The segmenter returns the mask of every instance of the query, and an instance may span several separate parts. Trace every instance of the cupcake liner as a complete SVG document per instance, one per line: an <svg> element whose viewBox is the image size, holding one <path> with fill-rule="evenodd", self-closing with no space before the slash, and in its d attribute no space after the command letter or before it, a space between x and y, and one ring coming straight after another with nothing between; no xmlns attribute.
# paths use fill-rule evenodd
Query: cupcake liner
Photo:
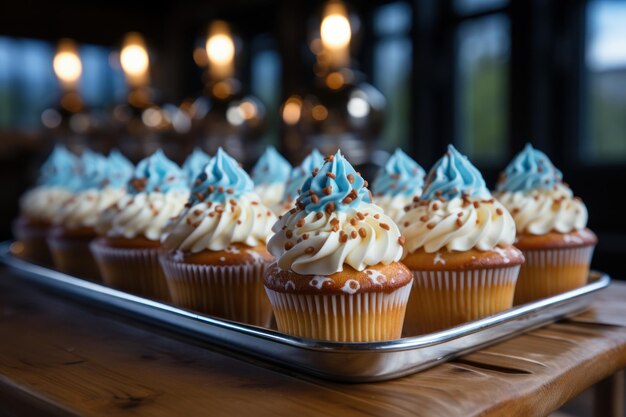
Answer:
<svg viewBox="0 0 626 417"><path fill-rule="evenodd" d="M298 337L345 342L361 342L391 340L400 338L407 304L411 289L410 283L389 293L373 292L350 294L298 294L277 292L266 287L266 291L273 308L279 331Z"/></svg>
<svg viewBox="0 0 626 417"><path fill-rule="evenodd" d="M52 266L53 262L52 255L48 246L47 239L49 228L45 227L34 227L22 224L13 224L13 234L16 240L21 243L21 249L18 255L24 260L44 266Z"/></svg>
<svg viewBox="0 0 626 417"><path fill-rule="evenodd" d="M89 245L92 239L85 237L59 236L49 235L47 239L48 246L51 252L55 269L64 273L81 278L96 282L101 282L101 278L99 270L95 260L90 250Z"/></svg>
<svg viewBox="0 0 626 417"><path fill-rule="evenodd" d="M404 336L412 336L446 329L462 323L486 317L508 309L512 307L513 298L520 265L510 267L490 269L437 271L412 271L414 279L403 332Z"/></svg>
<svg viewBox="0 0 626 417"><path fill-rule="evenodd" d="M119 290L162 301L170 301L169 290L158 258L160 252L160 248L113 248L102 244L96 240L91 245L91 250L98 264L104 283Z"/></svg>
<svg viewBox="0 0 626 417"><path fill-rule="evenodd" d="M161 262L174 304L181 306L188 309L231 320L264 327L269 327L272 316L271 306L264 291L263 278L264 272L270 262L261 262L237 265L204 265L183 263L169 260L166 255L162 255Z"/></svg>
<svg viewBox="0 0 626 417"><path fill-rule="evenodd" d="M548 297L580 287L587 283L590 263L594 249L594 245L582 247L523 251L526 260L521 269L516 289L514 300L514 304L522 304L535 300Z"/></svg>

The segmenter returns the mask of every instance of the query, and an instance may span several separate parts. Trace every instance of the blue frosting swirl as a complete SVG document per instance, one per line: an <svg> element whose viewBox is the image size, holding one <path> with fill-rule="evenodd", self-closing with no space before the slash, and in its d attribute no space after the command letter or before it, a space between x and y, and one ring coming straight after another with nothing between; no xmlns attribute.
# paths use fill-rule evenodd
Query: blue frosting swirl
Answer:
<svg viewBox="0 0 626 417"><path fill-rule="evenodd" d="M491 195L480 172L471 163L468 158L457 151L452 145L448 145L448 149L445 155L441 159L437 161L428 174L425 187L421 198L425 200L432 200L439 197L449 200L462 196L491 199Z"/></svg>
<svg viewBox="0 0 626 417"><path fill-rule="evenodd" d="M379 171L372 185L372 190L374 194L395 196L401 194L409 196L417 194L421 191L424 184L424 178L426 174L423 168L398 147L395 151Z"/></svg>
<svg viewBox="0 0 626 417"><path fill-rule="evenodd" d="M291 164L272 146L268 146L255 165L252 170L252 178L255 185L268 184L285 183L292 169Z"/></svg>
<svg viewBox="0 0 626 417"><path fill-rule="evenodd" d="M81 173L78 184L75 190L78 191L82 191L90 189L100 189L106 181L107 169L107 158L100 154L87 149L82 154L80 158Z"/></svg>
<svg viewBox="0 0 626 417"><path fill-rule="evenodd" d="M162 150L159 149L150 156L140 161L136 167L133 177L128 184L128 189L129 194L137 194L143 192L160 192L165 193L175 190L187 190L188 186L186 181L186 177L180 167L175 163L166 157Z"/></svg>
<svg viewBox="0 0 626 417"><path fill-rule="evenodd" d="M215 155L194 182L191 198L194 201L208 201L222 203L231 198L237 198L253 190L253 183L250 177L240 166L238 162L224 151L220 147Z"/></svg>
<svg viewBox="0 0 626 417"><path fill-rule="evenodd" d="M133 175L134 165L120 152L114 149L109 154L107 158L106 175L105 183L103 185L115 188L122 188L126 187L128 182Z"/></svg>
<svg viewBox="0 0 626 417"><path fill-rule="evenodd" d="M288 179L283 197L283 201L291 201L296 199L299 194L298 190L300 190L307 179L315 168L319 168L324 164L324 159L321 153L315 148L302 162L299 166L292 169Z"/></svg>
<svg viewBox="0 0 626 417"><path fill-rule="evenodd" d="M551 188L562 181L562 174L552 163L545 153L533 148L531 144L527 144L523 150L510 162L501 176L496 187L497 191L508 191L512 192L523 191L527 191L535 189L547 189Z"/></svg>
<svg viewBox="0 0 626 417"><path fill-rule="evenodd" d="M361 202L371 202L370 194L363 179L338 150L335 155L328 158L317 174L308 178L304 184L298 202L303 205L306 212L315 212L327 210L332 211L341 211L349 207L356 207Z"/></svg>
<svg viewBox="0 0 626 417"><path fill-rule="evenodd" d="M210 156L199 148L194 148L193 152L187 157L183 165L183 169L191 186L193 186L194 181L202 172L205 166L210 162L211 158Z"/></svg>
<svg viewBox="0 0 626 417"><path fill-rule="evenodd" d="M65 147L57 144L40 169L40 174L37 182L39 186L56 187L64 187L73 190L79 188L82 168L82 164L80 158L71 152Z"/></svg>

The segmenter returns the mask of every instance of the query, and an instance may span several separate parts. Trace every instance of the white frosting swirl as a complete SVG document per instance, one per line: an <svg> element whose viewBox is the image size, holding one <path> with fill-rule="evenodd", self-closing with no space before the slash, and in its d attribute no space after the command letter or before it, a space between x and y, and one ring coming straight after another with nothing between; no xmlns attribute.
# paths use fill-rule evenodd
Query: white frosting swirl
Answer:
<svg viewBox="0 0 626 417"><path fill-rule="evenodd" d="M271 208L273 212L275 207L277 207L282 200L285 188L285 183L272 183L270 184L259 184L254 187L254 191L259 197L264 206ZM281 213L277 213L282 215L282 210Z"/></svg>
<svg viewBox="0 0 626 417"><path fill-rule="evenodd" d="M26 192L20 199L20 209L23 214L30 219L40 221L49 222L53 221L63 203L72 197L72 193L68 189L61 187L38 186Z"/></svg>
<svg viewBox="0 0 626 417"><path fill-rule="evenodd" d="M141 236L151 240L159 240L167 224L181 213L189 195L188 191L173 190L166 193L157 192L141 193L133 195L128 194L119 199L115 205L106 210L96 227L100 233L110 236L124 237L130 239Z"/></svg>
<svg viewBox="0 0 626 417"><path fill-rule="evenodd" d="M327 275L342 271L345 263L359 271L378 264L387 264L398 261L402 255L402 247L400 243L400 232L395 224L383 211L380 207L370 203L361 202L356 208L346 206L343 210L330 213L298 210L288 212L274 225L273 230L276 234L269 240L268 247L270 253L276 257L280 268L306 275Z"/></svg>
<svg viewBox="0 0 626 417"><path fill-rule="evenodd" d="M407 195L403 194L391 195L384 194L380 195L374 196L374 200L375 204L381 207L385 213L390 217L397 223L404 214L404 207L412 203L413 201L413 195Z"/></svg>
<svg viewBox="0 0 626 417"><path fill-rule="evenodd" d="M475 198L464 198L458 197L447 201L433 200L416 203L399 221L401 231L406 240L405 245L405 253L410 253L422 248L428 253L434 253L445 247L450 251L466 251L474 248L483 251L495 249L499 245L512 245L515 239L515 224L509 212L497 200L482 200Z"/></svg>
<svg viewBox="0 0 626 417"><path fill-rule="evenodd" d="M511 213L516 224L518 233L526 233L534 235L543 235L553 231L561 233L567 233L585 228L588 220L588 212L584 203L578 198L574 197L570 188L563 184L557 184L551 189L539 189L530 191L504 192L494 194L498 199Z"/></svg>
<svg viewBox="0 0 626 417"><path fill-rule="evenodd" d="M125 189L107 187L101 190L91 189L80 192L67 200L63 203L54 218L54 223L62 225L69 228L88 227L95 226L103 212L114 204L125 194Z"/></svg>
<svg viewBox="0 0 626 417"><path fill-rule="evenodd" d="M164 240L164 247L168 249L179 249L187 252L196 253L204 250L219 251L226 250L233 243L242 243L252 247L261 244L265 244L271 234L271 228L276 220L275 215L261 203L259 197L253 193L247 193L235 199L229 199L223 204L204 202L197 203L182 214Z"/></svg>

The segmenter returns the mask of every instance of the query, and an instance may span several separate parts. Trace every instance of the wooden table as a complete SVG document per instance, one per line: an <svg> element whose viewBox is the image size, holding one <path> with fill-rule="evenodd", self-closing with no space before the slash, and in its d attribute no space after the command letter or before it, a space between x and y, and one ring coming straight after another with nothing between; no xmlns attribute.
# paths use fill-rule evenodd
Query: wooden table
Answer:
<svg viewBox="0 0 626 417"><path fill-rule="evenodd" d="M3 266L0 270L0 415L143 415L286 416L340 415L345 416L397 416L410 414L429 416L469 416L476 415L537 416L546 415L591 385L603 380L603 405L618 411L620 404L611 402L610 390L615 388L610 377L626 366L626 285L617 283L598 297L592 310L578 316L523 335L418 374L387 382L364 384L340 384L317 379L228 354L219 348L198 345L191 342L86 305L69 300L18 280Z"/></svg>

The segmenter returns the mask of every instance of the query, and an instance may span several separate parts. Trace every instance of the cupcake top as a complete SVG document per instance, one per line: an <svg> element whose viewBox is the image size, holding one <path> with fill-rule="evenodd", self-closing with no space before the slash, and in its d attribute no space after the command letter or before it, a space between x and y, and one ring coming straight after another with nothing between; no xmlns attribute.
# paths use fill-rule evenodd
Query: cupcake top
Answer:
<svg viewBox="0 0 626 417"><path fill-rule="evenodd" d="M268 146L255 165L252 170L252 179L255 185L254 186L276 184L284 184L289 176L292 169L291 164L272 146Z"/></svg>
<svg viewBox="0 0 626 417"><path fill-rule="evenodd" d="M160 150L140 161L135 169L133 177L128 183L126 195L122 196L115 205L106 210L97 223L97 230L101 233L109 236L129 238L144 237L150 240L158 240L169 221L180 214L189 195L185 176L179 166L170 160Z"/></svg>
<svg viewBox="0 0 626 417"><path fill-rule="evenodd" d="M202 172L204 167L208 164L211 159L209 155L200 149L201 148L196 147L192 152L186 159L183 165L183 170L187 177L190 186L192 186L197 176Z"/></svg>
<svg viewBox="0 0 626 417"><path fill-rule="evenodd" d="M321 167L324 162L324 158L318 150L314 149L302 162L298 167L294 167L289 176L283 197L283 201L288 202L295 201L299 194L299 192L307 178L308 178L313 170Z"/></svg>
<svg viewBox="0 0 626 417"><path fill-rule="evenodd" d="M274 214L260 202L259 197L254 193L252 180L233 158L220 148L195 181L187 208L179 218L164 241L164 246L169 249L176 249L186 252L196 253L203 251L221 251L236 250L234 244L238 243L253 247L265 243L271 233L271 227L276 220Z"/></svg>
<svg viewBox="0 0 626 417"><path fill-rule="evenodd" d="M107 177L107 158L100 154L87 149L80 155L80 175L78 175L77 184L73 191L80 192L92 189L100 189L106 181Z"/></svg>
<svg viewBox="0 0 626 417"><path fill-rule="evenodd" d="M584 229L587 223L588 217L587 209L581 199L574 196L568 185L562 182L562 174L551 162L544 153L535 149L528 143L525 148L514 158L501 175L496 188L496 196L507 208L511 213L515 221L518 233L524 233L534 235L544 235L551 232L566 233Z"/></svg>
<svg viewBox="0 0 626 417"><path fill-rule="evenodd" d="M399 222L402 233L406 240L405 246L406 254L422 249L428 253L433 253L445 248L449 251L466 251L473 249L484 251L495 250L500 246L507 246L513 244L515 237L515 223L506 208L492 197L479 171L450 144L447 152L433 167L427 176L426 183L422 196L414 199L414 203L406 208L406 212Z"/></svg>
<svg viewBox="0 0 626 417"><path fill-rule="evenodd" d="M335 155L327 157L323 166L318 170L314 170L305 182L297 199L296 207L281 217L272 229L276 233L268 242L268 249L277 259L278 268L305 275L327 275L343 271L344 265L348 265L358 271L362 271L368 267L382 264L386 265L399 260L402 254L402 239L395 223L377 206L371 203L371 197L366 183L339 151Z"/></svg>
<svg viewBox="0 0 626 417"><path fill-rule="evenodd" d="M109 154L106 160L106 165L104 186L117 189L122 189L126 187L133 174L134 166L122 153L114 149Z"/></svg>
<svg viewBox="0 0 626 417"><path fill-rule="evenodd" d="M69 189L73 189L77 188L79 181L81 168L82 164L80 158L71 152L65 147L61 145L56 145L51 153L40 169L40 173L38 181L38 186L53 187L61 187Z"/></svg>
<svg viewBox="0 0 626 417"><path fill-rule="evenodd" d="M395 151L379 171L372 185L372 191L375 196L390 195L388 196L403 195L409 197L420 196L424 182L424 178L426 174L422 167L398 147Z"/></svg>

